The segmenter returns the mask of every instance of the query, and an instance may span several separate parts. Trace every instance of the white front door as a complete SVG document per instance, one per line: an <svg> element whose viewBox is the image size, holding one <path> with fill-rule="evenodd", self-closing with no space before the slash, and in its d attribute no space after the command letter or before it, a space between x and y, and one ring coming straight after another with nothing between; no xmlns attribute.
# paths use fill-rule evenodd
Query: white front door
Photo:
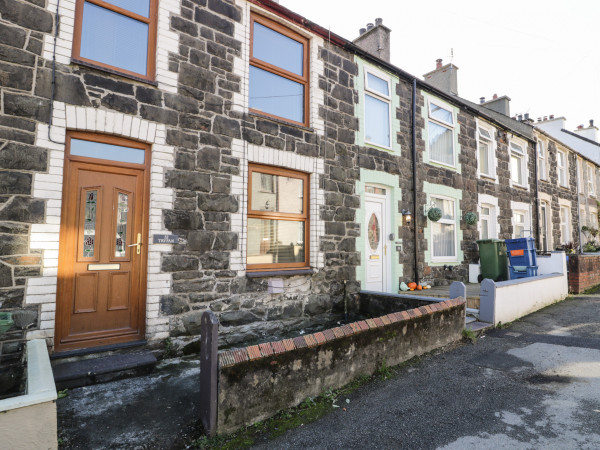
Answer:
<svg viewBox="0 0 600 450"><path fill-rule="evenodd" d="M366 268L364 289L372 291L386 292L390 292L390 259L391 249L388 241L389 227L388 223L389 217L388 212L387 189L374 186L367 186L365 196L365 260Z"/></svg>

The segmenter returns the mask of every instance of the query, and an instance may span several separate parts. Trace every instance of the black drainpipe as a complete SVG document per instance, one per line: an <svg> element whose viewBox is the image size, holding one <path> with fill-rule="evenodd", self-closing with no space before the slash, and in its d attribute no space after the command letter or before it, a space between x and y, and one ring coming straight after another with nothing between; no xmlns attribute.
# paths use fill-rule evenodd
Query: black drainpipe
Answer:
<svg viewBox="0 0 600 450"><path fill-rule="evenodd" d="M418 262L418 234L417 232L418 228L417 223L419 215L417 209L417 163L416 140L416 86L417 80L413 77L412 90L412 118L411 122L412 132L412 166L413 172L412 176L413 182L413 209L414 241L414 281L419 285Z"/></svg>
<svg viewBox="0 0 600 450"><path fill-rule="evenodd" d="M535 165L534 173L535 179L535 195L536 215L537 219L536 236L536 240L538 244L538 247L541 251L542 247L541 234L541 220L540 211L539 188L538 160L538 141L536 138L534 147L535 151L535 158L534 156Z"/></svg>

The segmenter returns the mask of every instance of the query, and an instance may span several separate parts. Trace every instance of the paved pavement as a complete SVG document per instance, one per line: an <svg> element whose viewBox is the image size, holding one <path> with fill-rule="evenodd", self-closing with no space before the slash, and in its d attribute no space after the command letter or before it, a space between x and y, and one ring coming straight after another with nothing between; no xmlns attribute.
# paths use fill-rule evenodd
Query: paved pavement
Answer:
<svg viewBox="0 0 600 450"><path fill-rule="evenodd" d="M600 449L600 297L579 296L529 316L504 329L491 331L472 345L463 345L448 351L426 356L417 363L406 367L393 379L364 386L351 395L345 411L340 408L316 422L299 427L274 440L260 444L255 448L276 449L312 448L327 449L349 448L452 449Z"/></svg>
<svg viewBox="0 0 600 450"><path fill-rule="evenodd" d="M529 449L599 449L600 443L600 296L579 296L535 313L501 330L490 331L475 344L460 344L426 356L416 363L406 366L392 379L370 383L349 395L350 404L340 399L346 410L338 409L314 423L299 427L274 440L260 443L257 448L274 449L317 448L482 449L492 448ZM121 448L144 449L182 448L183 444L198 436L198 362L193 360L166 360L152 375L71 390L66 398L58 400L59 437L63 448L90 449Z"/></svg>

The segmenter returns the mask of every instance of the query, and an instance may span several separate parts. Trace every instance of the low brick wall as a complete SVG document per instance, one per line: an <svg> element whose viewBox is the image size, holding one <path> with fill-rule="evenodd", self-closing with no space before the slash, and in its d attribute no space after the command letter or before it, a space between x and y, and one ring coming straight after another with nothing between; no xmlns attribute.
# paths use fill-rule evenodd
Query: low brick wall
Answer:
<svg viewBox="0 0 600 450"><path fill-rule="evenodd" d="M221 434L232 432L245 425L266 419L281 410L297 405L306 398L320 395L324 390L339 388L361 375L371 375L384 363L393 366L459 339L465 322L465 301L461 298L452 300L427 302L410 298L426 305L405 311L389 313L376 318L360 321L308 335L221 352L219 356L219 384L217 418L217 432ZM388 308L401 306L401 296L386 296ZM370 296L369 302L378 303L381 308L385 300L380 296Z"/></svg>
<svg viewBox="0 0 600 450"><path fill-rule="evenodd" d="M568 257L568 276L569 292L577 294L585 291L595 286L600 284L600 254L570 254Z"/></svg>

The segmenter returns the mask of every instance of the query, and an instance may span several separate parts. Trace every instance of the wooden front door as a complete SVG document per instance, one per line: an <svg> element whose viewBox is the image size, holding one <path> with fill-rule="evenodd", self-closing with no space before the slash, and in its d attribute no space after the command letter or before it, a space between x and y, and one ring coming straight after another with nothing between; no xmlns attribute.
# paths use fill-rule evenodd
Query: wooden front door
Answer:
<svg viewBox="0 0 600 450"><path fill-rule="evenodd" d="M127 153L119 153L119 146L88 140L91 136L72 133L68 139L71 152L65 163L65 182L60 236L56 334L55 347L57 351L107 345L144 339L144 332L147 228L146 169L141 164L119 161L105 161L101 157L119 158ZM117 140L117 144L132 144L127 141ZM105 137L112 143L116 139ZM86 150L91 145L94 152Z"/></svg>

